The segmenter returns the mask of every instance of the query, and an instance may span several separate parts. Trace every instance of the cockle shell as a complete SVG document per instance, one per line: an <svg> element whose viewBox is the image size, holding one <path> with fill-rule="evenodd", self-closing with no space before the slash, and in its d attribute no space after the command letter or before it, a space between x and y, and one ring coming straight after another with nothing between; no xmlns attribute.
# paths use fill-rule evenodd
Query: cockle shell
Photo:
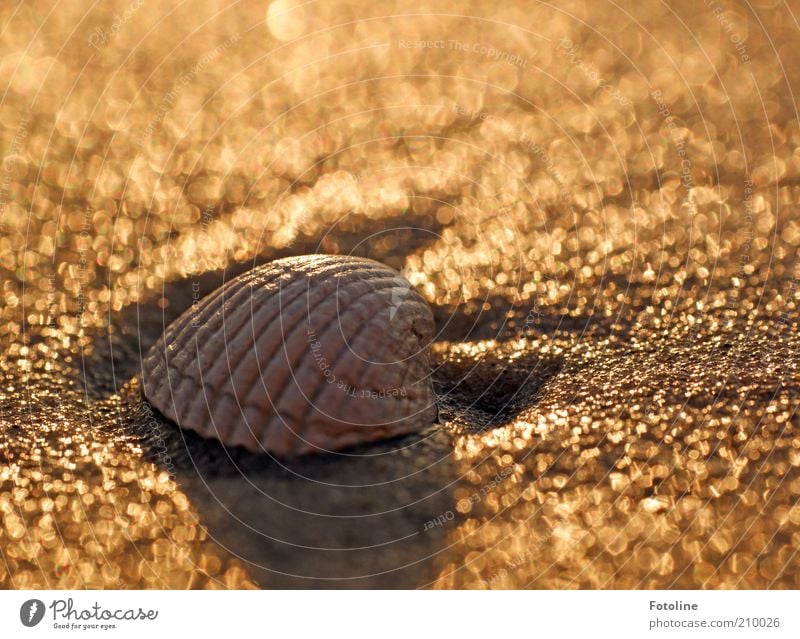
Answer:
<svg viewBox="0 0 800 639"><path fill-rule="evenodd" d="M172 323L143 359L142 379L145 398L158 410L181 427L232 446L283 456L342 449L348 446L414 432L434 422L437 412L427 351L435 329L430 307L400 274L379 262L353 257L314 255L276 260L233 279L199 302Z"/></svg>

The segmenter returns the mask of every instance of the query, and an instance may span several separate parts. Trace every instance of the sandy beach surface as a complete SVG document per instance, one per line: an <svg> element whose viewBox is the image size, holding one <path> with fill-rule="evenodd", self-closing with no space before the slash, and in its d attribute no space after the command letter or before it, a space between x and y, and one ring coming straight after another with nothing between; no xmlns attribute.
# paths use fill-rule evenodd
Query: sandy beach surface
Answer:
<svg viewBox="0 0 800 639"><path fill-rule="evenodd" d="M800 588L799 318L800 284L800 123L797 113L799 6L766 0L745 3L446 2L332 3L113 0L95 8L37 1L0 7L0 296L0 588ZM142 399L138 362L171 320L230 277L277 257L311 253L353 254L377 259L401 271L433 307L438 332L431 353L441 421L418 434L330 454L278 461L201 439L165 420Z"/></svg>

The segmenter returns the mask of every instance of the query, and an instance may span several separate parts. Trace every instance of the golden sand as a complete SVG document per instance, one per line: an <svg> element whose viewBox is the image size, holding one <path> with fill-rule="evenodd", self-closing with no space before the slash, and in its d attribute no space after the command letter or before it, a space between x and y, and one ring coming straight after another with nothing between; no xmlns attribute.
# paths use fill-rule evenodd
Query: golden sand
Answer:
<svg viewBox="0 0 800 639"><path fill-rule="evenodd" d="M366 237L433 305L474 321L484 332L473 340L439 340L434 360L463 370L490 360L524 381L557 363L535 402L501 414L488 429L457 428L453 451L462 477L452 509L457 516L433 586L479 588L800 588L800 437L797 432L800 166L798 106L800 7L794 2L505 2L189 2L142 0L58 3L5 2L0 10L0 205L0 588L245 587L253 585L244 566L208 540L197 509L167 472L145 459L139 442L113 426L120 397L96 402L83 392L82 367L95 333L131 304L162 304L162 284L314 241L325 252L348 251L351 236ZM375 230L408 225L429 234L421 247L406 249L393 234Z"/></svg>

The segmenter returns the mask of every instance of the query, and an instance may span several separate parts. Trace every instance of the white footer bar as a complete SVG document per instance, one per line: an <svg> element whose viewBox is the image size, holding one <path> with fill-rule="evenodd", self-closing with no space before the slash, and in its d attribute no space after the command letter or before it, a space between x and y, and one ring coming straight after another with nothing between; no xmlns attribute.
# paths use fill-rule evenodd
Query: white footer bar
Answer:
<svg viewBox="0 0 800 639"><path fill-rule="evenodd" d="M413 591L258 591L200 592L161 591L0 591L0 635L4 637L64 637L97 636L120 638L167 637L232 637L231 632L251 633L255 630L267 637L338 637L384 639L433 636L441 632L450 637L547 637L549 633L569 633L568 637L611 637L615 639L650 637L750 637L767 638L800 637L800 596L794 591L745 591L723 592L695 591L518 591L496 592Z"/></svg>

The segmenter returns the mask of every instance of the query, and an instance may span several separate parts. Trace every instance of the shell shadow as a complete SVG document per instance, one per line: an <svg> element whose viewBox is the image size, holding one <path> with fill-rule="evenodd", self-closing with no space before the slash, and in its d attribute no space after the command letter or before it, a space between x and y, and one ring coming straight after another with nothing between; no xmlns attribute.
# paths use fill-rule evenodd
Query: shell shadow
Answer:
<svg viewBox="0 0 800 639"><path fill-rule="evenodd" d="M125 430L139 438L149 459L172 474L198 510L210 537L232 554L246 562L251 576L264 588L412 588L435 579L436 558L445 546L453 522L453 490L457 479L452 461L452 440L447 429L434 426L422 433L347 450L344 454L312 455L294 459L278 460L237 448L228 448L177 427L154 411L138 393L131 393ZM436 520L447 522L447 526L428 524Z"/></svg>
<svg viewBox="0 0 800 639"><path fill-rule="evenodd" d="M508 369L485 363L467 374L458 367L442 368L435 386L441 388L440 422L420 433L333 453L280 460L223 445L183 430L156 412L136 390L128 399L130 410L125 430L138 437L150 460L170 471L196 507L212 539L248 564L251 576L264 588L412 588L434 581L441 563L439 559L462 517L455 512L455 489L461 485L463 469L453 458L453 438L458 433L491 427L530 405L547 379L534 379L519 368Z"/></svg>
<svg viewBox="0 0 800 639"><path fill-rule="evenodd" d="M527 358L530 362L518 361L513 366L495 357L485 357L479 362L442 362L435 376L434 385L439 401L440 420L459 425L460 429L475 432L506 423L536 403L545 385L563 369L565 363L559 358Z"/></svg>

